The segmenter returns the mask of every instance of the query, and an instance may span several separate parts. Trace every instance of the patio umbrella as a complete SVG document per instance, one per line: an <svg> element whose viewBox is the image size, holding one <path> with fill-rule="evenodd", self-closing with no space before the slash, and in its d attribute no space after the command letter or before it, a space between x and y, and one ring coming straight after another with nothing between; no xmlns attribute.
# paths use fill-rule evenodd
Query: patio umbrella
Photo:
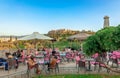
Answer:
<svg viewBox="0 0 120 78"><path fill-rule="evenodd" d="M51 38L42 34L39 34L38 32L34 32L30 35L28 35L24 37L17 39L20 40L28 40L37 39L48 40L52 40L54 38Z"/></svg>
<svg viewBox="0 0 120 78"><path fill-rule="evenodd" d="M39 34L39 32L33 32L33 33L24 37L20 38L17 39L20 40L34 40L35 42L36 39L41 40L52 40L54 38L51 38L42 34Z"/></svg>
<svg viewBox="0 0 120 78"><path fill-rule="evenodd" d="M89 34L85 33L78 33L80 34L73 35L67 38L68 40L72 40L76 39L81 41L86 39L86 38L90 36Z"/></svg>

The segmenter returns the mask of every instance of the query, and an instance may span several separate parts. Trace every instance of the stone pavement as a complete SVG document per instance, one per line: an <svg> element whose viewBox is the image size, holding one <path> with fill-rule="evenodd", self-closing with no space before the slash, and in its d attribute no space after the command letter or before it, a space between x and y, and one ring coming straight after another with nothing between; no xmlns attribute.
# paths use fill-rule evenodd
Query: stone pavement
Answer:
<svg viewBox="0 0 120 78"><path fill-rule="evenodd" d="M99 73L98 70L94 71L93 69L95 69L93 67L95 66L91 66L92 71L85 71L80 69L80 72L78 72L78 68L76 68L76 66L75 62L73 63L74 62L69 63L63 62L65 63L59 64L59 73L57 74L97 74L95 73L100 74L106 74L104 73L108 74L108 73L107 73L105 68L103 68ZM12 75L16 75L14 74L18 75L17 74L19 75L26 74L27 70L27 65L25 65L21 64L17 70L13 69L12 68L9 72L2 69L0 69L0 78L7 78L3 76ZM43 71L41 67L40 65L41 70L42 70L42 74L47 74L44 72ZM111 73L109 73L110 75L112 73L113 74L113 73L112 71ZM14 77L10 77L8 78L12 78ZM17 76L16 78L18 78ZM22 78L21 76L20 78Z"/></svg>
<svg viewBox="0 0 120 78"><path fill-rule="evenodd" d="M18 69L11 69L8 71L3 70L5 69L0 69L0 78L1 78L5 76L12 75L17 74L15 75L19 74L17 75L21 74L26 73L27 69L27 66L25 65L20 65Z"/></svg>
<svg viewBox="0 0 120 78"><path fill-rule="evenodd" d="M4 76L17 74L26 73L27 71L27 65L20 64L19 68L15 70L16 69L10 69L10 71L6 71L2 69L0 69L0 78L2 78ZM70 71L72 67L72 71L73 69L76 70L76 64L72 62L73 63L69 63L63 62L65 63L59 64L60 70L60 72L62 72L61 69L66 68L65 70L69 68ZM41 71L42 69L42 67L40 66ZM44 68L43 67L43 69L44 69ZM45 72L44 73L45 75Z"/></svg>

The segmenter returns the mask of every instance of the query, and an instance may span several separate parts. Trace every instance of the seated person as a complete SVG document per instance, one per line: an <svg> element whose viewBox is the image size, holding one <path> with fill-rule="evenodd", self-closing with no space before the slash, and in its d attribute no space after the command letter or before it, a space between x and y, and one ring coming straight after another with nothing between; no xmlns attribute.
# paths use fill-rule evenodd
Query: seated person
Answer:
<svg viewBox="0 0 120 78"><path fill-rule="evenodd" d="M7 58L9 54L10 56L10 54L11 53L7 52L5 54Z"/></svg>
<svg viewBox="0 0 120 78"><path fill-rule="evenodd" d="M9 54L7 58L8 66L9 64L9 69L14 68L18 69L16 68L18 68L18 64L16 60L18 60L11 54Z"/></svg>
<svg viewBox="0 0 120 78"><path fill-rule="evenodd" d="M7 59L1 58L0 59L0 66L5 65L5 70L8 70L8 64L6 60Z"/></svg>
<svg viewBox="0 0 120 78"><path fill-rule="evenodd" d="M6 59L2 58L0 58L0 62L6 62Z"/></svg>
<svg viewBox="0 0 120 78"><path fill-rule="evenodd" d="M8 56L8 59L13 59L13 57L10 53Z"/></svg>
<svg viewBox="0 0 120 78"><path fill-rule="evenodd" d="M48 66L48 72L50 68L54 68L57 63L57 57L56 56L52 56L50 60L50 62Z"/></svg>
<svg viewBox="0 0 120 78"><path fill-rule="evenodd" d="M39 74L40 74L40 70L38 64L34 61L34 57L32 55L28 60L29 68L31 69L35 67L36 69L36 73Z"/></svg>

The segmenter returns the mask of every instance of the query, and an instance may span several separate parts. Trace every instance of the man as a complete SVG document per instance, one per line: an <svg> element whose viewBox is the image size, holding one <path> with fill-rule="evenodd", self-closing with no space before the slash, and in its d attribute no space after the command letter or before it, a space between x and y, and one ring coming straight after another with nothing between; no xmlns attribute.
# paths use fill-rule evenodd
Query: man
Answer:
<svg viewBox="0 0 120 78"><path fill-rule="evenodd" d="M0 66L4 65L5 66L5 70L8 70L8 64L6 60L7 59L1 58L0 59Z"/></svg>

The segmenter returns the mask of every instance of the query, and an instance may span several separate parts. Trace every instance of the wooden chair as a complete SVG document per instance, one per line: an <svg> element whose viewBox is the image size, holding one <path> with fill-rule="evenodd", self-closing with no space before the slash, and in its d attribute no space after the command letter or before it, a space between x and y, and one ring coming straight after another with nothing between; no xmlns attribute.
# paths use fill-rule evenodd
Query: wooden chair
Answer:
<svg viewBox="0 0 120 78"><path fill-rule="evenodd" d="M23 63L25 65L26 64L25 61L26 61L25 58L19 58L18 61L18 63Z"/></svg>
<svg viewBox="0 0 120 78"><path fill-rule="evenodd" d="M15 64L16 64L15 60L11 58L12 59L7 59L8 65L8 71L10 69L14 69L15 68Z"/></svg>
<svg viewBox="0 0 120 78"><path fill-rule="evenodd" d="M90 64L93 65L94 65L94 69L93 70L95 71L97 67L98 65L99 67L99 62L95 61L91 61Z"/></svg>
<svg viewBox="0 0 120 78"><path fill-rule="evenodd" d="M31 72L33 68L35 73L36 70L34 66L32 69L27 61L27 72L28 78L31 78Z"/></svg>
<svg viewBox="0 0 120 78"><path fill-rule="evenodd" d="M58 70L59 73L59 67L58 63L55 63L55 64L49 67L48 66L49 75L52 70L52 73L54 69L55 73L56 75Z"/></svg>
<svg viewBox="0 0 120 78"><path fill-rule="evenodd" d="M105 68L107 71L108 74L110 72L109 69L106 68L105 64L109 65L108 64L108 62L103 62L106 64L101 63L96 60L95 63L96 61L96 65L94 70L95 70L97 65L98 65L98 72L99 72L103 69L101 68Z"/></svg>
<svg viewBox="0 0 120 78"><path fill-rule="evenodd" d="M112 54L109 58L108 63L107 61L108 65L111 61L112 62L112 66L111 67L115 68L114 67L116 66L113 66L115 64L118 69L119 65L117 64L119 64L119 60L115 54Z"/></svg>
<svg viewBox="0 0 120 78"><path fill-rule="evenodd" d="M106 67L104 64L99 63L99 67L98 72L101 72L99 71L103 69L101 68L105 68L107 71L108 74L110 72Z"/></svg>
<svg viewBox="0 0 120 78"><path fill-rule="evenodd" d="M85 61L80 61L82 60L78 61L78 74L80 70L81 69L82 69L86 70Z"/></svg>

